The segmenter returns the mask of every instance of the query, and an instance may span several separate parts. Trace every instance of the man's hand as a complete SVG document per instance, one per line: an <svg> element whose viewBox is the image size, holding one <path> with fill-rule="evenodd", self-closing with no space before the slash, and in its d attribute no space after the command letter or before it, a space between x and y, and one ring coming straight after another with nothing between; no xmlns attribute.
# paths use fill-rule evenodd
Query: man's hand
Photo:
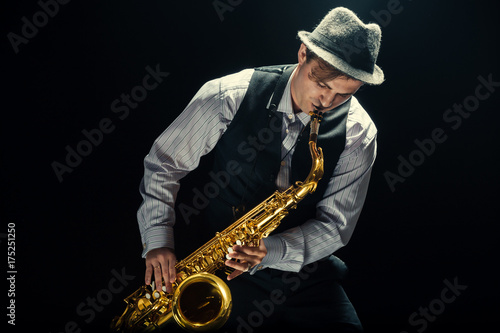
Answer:
<svg viewBox="0 0 500 333"><path fill-rule="evenodd" d="M158 248L149 251L146 255L146 264L145 281L146 285L151 284L151 277L154 272L154 279L157 292L162 290L162 277L165 284L167 294L172 292L172 284L176 279L176 269L175 271L176 257L172 249L168 248Z"/></svg>
<svg viewBox="0 0 500 333"><path fill-rule="evenodd" d="M267 254L267 250L262 240L260 240L258 247L254 247L243 245L234 245L232 248L232 252L229 253L229 257L236 260L226 260L225 265L231 267L235 269L226 279L230 280L238 276L244 272L246 272L251 268L261 263L263 259Z"/></svg>

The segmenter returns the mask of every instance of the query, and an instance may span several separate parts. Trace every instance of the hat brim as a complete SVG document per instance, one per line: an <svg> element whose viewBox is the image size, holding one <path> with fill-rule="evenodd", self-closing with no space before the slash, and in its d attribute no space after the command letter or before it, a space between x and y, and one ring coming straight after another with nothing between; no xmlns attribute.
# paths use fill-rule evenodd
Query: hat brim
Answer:
<svg viewBox="0 0 500 333"><path fill-rule="evenodd" d="M349 76L353 78L368 84L373 85L377 85L381 84L384 80L384 74L382 70L378 65L374 65L374 69L373 74L353 67L348 63L334 54L325 50L316 44L309 37L310 33L306 31L299 31L298 34L299 39L304 43L309 50L313 52L328 63L344 73Z"/></svg>

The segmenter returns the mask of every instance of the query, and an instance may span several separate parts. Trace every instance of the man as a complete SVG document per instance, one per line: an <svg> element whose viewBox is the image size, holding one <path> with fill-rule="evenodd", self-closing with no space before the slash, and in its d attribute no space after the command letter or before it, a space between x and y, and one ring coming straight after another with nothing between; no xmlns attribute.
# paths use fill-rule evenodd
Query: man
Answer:
<svg viewBox="0 0 500 333"><path fill-rule="evenodd" d="M160 136L145 159L145 174L140 188L144 201L137 213L146 261L145 283L165 280L169 293L176 276L175 265L180 248L195 250L201 238L207 241L246 211L250 210L277 189L284 190L296 181L304 180L311 163L307 146L309 111L317 110L324 113L317 145L323 149L325 158L325 173L315 192L300 203L298 209L285 218L278 229L256 247L235 244L228 254L226 265L234 270L227 278L233 297L233 313L224 330L241 332L256 331L267 327L326 328L342 332L361 331L362 327L355 311L339 283L345 269L344 263L331 254L349 241L363 206L376 153L376 127L357 100L353 96L363 84L378 85L384 81L383 71L375 64L379 52L381 33L378 24L365 24L351 11L345 8L335 8L327 14L312 33L301 31L298 36L302 42L298 52L298 64L249 69L208 82L202 87L183 112ZM203 182L192 175L204 174Z"/></svg>

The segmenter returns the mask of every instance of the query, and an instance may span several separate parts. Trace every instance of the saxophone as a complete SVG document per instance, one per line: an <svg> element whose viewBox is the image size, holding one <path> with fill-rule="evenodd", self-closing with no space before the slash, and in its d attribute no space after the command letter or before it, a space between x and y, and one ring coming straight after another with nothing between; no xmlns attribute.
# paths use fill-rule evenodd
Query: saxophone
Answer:
<svg viewBox="0 0 500 333"><path fill-rule="evenodd" d="M114 318L111 324L111 330L117 332L150 332L174 320L179 326L189 331L211 331L222 327L229 317L232 305L231 293L227 285L213 273L226 267L224 263L229 248L236 244L241 245L258 246L260 240L269 236L279 225L290 209L295 209L297 205L306 195L315 191L318 181L322 178L324 170L323 166L324 162L322 149L317 146L317 139L322 113L312 110L311 115L309 145L312 160L312 166L308 176L303 182L298 181L283 192L277 191L261 203L221 232L217 232L212 239L186 258L176 264L177 279L172 285L174 293L165 293L166 288L159 292L155 290L154 281L151 286L142 286L124 300L127 305L122 315Z"/></svg>

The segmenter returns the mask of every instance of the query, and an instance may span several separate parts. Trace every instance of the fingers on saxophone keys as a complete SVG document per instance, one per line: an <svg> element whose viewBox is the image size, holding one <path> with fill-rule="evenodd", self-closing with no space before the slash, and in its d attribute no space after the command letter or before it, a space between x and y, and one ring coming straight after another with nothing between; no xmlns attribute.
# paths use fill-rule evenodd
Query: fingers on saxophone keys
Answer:
<svg viewBox="0 0 500 333"><path fill-rule="evenodd" d="M153 292L153 296L155 299L160 297L161 296L161 292L165 293L167 292L167 290L165 286L162 286L161 291L160 293L160 291L152 289L154 290Z"/></svg>
<svg viewBox="0 0 500 333"><path fill-rule="evenodd" d="M235 262L239 263L240 261L240 259L235 258L231 257L228 253L226 256L227 261L234 262Z"/></svg>
<svg viewBox="0 0 500 333"><path fill-rule="evenodd" d="M234 251L236 250L232 248L234 247L228 247L227 250L226 259L235 261L239 262L240 260L237 258L235 257L239 255L238 251ZM237 243L238 245L238 241L241 245L241 243L238 239Z"/></svg>
<svg viewBox="0 0 500 333"><path fill-rule="evenodd" d="M226 266L230 267L236 270L236 271L245 272L246 272L249 265L247 262L238 260L230 259L232 260L226 260L225 265L226 263Z"/></svg>
<svg viewBox="0 0 500 333"><path fill-rule="evenodd" d="M228 253L226 255L226 259L230 260L233 258L229 255L235 251L230 247L228 247L227 250Z"/></svg>
<svg viewBox="0 0 500 333"><path fill-rule="evenodd" d="M150 283L152 294L155 299L160 297L161 295L161 293L159 292L167 293L167 288L166 286L161 284L155 283L155 281L152 281L151 285ZM149 295L148 299L152 296L148 294Z"/></svg>

